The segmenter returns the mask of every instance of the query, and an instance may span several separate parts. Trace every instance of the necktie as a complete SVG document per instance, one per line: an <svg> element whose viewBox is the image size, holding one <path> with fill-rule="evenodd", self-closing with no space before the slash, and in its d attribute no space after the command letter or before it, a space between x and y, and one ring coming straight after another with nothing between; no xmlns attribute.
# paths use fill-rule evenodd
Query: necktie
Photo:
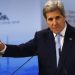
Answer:
<svg viewBox="0 0 75 75"><path fill-rule="evenodd" d="M56 53L57 61L57 65L58 67L59 60L61 53L61 48L60 39L60 35L59 34L55 36L56 49Z"/></svg>

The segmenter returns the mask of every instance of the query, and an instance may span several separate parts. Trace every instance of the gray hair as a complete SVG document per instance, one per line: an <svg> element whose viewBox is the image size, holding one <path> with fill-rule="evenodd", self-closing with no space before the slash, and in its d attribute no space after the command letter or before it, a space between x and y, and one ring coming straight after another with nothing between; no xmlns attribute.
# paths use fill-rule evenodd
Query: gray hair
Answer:
<svg viewBox="0 0 75 75"><path fill-rule="evenodd" d="M65 17L65 12L63 2L62 2L59 0L48 0L45 4L43 10L43 15L46 19L46 13L54 11L58 9L60 11L61 15Z"/></svg>

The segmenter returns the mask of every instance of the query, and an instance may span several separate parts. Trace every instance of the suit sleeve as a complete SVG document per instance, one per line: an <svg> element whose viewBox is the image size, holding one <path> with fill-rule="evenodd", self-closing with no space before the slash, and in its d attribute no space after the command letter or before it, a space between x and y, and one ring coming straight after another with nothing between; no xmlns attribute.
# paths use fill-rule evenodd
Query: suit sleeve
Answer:
<svg viewBox="0 0 75 75"><path fill-rule="evenodd" d="M37 41L38 37L37 39L37 33L36 33L34 38L31 40L25 43L18 45L6 45L7 47L5 53L4 52L3 57L22 57L33 56L37 54Z"/></svg>

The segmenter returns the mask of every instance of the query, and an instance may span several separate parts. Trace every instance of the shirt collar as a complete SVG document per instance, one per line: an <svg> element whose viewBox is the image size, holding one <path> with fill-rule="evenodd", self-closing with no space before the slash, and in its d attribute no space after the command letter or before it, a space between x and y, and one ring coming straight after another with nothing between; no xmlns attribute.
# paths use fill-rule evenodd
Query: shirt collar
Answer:
<svg viewBox="0 0 75 75"><path fill-rule="evenodd" d="M65 26L64 29L59 33L64 37L65 36L66 28L67 28L67 24L65 22ZM56 36L55 32L54 34L53 32L54 38Z"/></svg>

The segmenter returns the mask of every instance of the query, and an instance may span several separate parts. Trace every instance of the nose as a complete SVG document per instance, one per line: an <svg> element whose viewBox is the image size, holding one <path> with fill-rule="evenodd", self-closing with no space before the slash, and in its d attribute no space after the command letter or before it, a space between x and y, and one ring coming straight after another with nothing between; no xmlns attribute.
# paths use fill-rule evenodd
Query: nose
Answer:
<svg viewBox="0 0 75 75"><path fill-rule="evenodd" d="M57 24L57 20L55 19L53 19L53 25L56 25Z"/></svg>

